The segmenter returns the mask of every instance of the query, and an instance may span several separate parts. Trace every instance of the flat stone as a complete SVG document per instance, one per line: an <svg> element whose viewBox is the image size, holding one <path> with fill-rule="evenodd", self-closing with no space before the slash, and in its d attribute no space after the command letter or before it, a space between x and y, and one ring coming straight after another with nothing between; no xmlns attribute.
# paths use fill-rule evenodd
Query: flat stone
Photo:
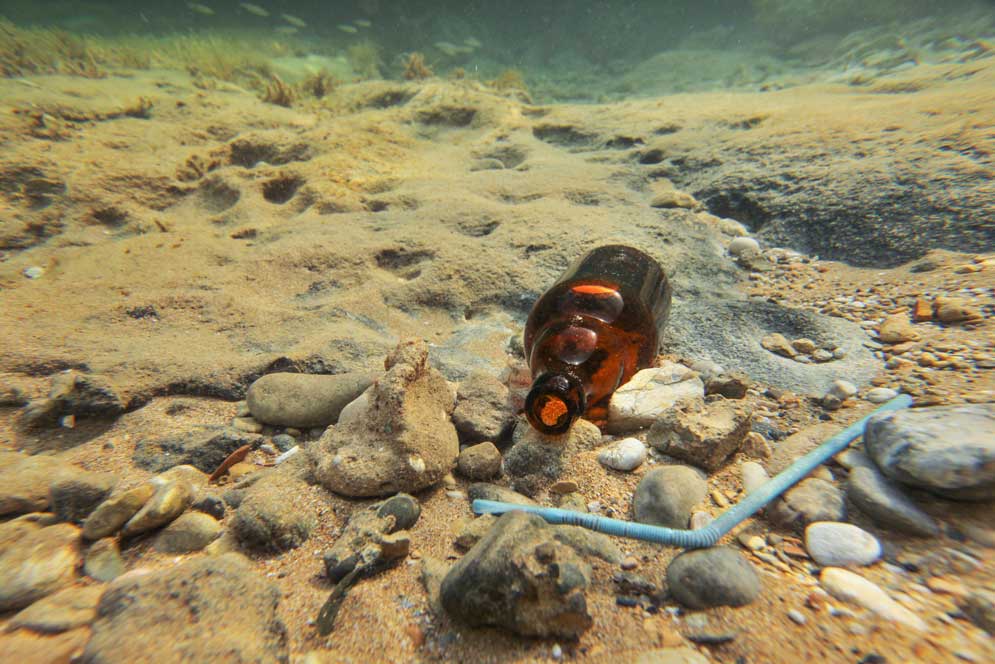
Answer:
<svg viewBox="0 0 995 664"><path fill-rule="evenodd" d="M108 473L80 472L52 481L49 488L51 509L60 520L81 523L111 492L117 480L116 476Z"/></svg>
<svg viewBox="0 0 995 664"><path fill-rule="evenodd" d="M643 442L635 438L624 438L609 445L598 454L598 461L606 467L623 472L629 472L640 466L646 460L647 450Z"/></svg>
<svg viewBox="0 0 995 664"><path fill-rule="evenodd" d="M927 490L947 498L958 500L995 500L995 404L969 404L965 405L927 407L879 414L871 418L866 425L864 444L869 455L886 476L901 483Z"/></svg>
<svg viewBox="0 0 995 664"><path fill-rule="evenodd" d="M109 537L98 540L91 545L85 555L83 571L86 575L99 581L108 582L123 574L125 570L124 562L121 558L119 549L116 539Z"/></svg>
<svg viewBox="0 0 995 664"><path fill-rule="evenodd" d="M864 395L864 398L871 403L878 404L884 403L898 396L898 391L890 388L878 387L867 391Z"/></svg>
<svg viewBox="0 0 995 664"><path fill-rule="evenodd" d="M43 633L59 633L89 624L95 619L97 605L104 590L103 585L69 587L38 600L14 616L8 624L8 628L24 628Z"/></svg>
<svg viewBox="0 0 995 664"><path fill-rule="evenodd" d="M652 426L647 436L648 442L663 453L712 472L717 469L740 448L751 426L751 410L731 401L721 400L701 406L697 405L673 409L663 414Z"/></svg>
<svg viewBox="0 0 995 664"><path fill-rule="evenodd" d="M29 456L20 454L10 453L0 471L0 516L22 514L48 510L50 499L49 488L52 483L82 471L56 457L44 455Z"/></svg>
<svg viewBox="0 0 995 664"><path fill-rule="evenodd" d="M367 389L373 382L375 375L368 372L351 372L333 375L290 373L273 373L262 376L251 385L247 393L246 401L254 419L266 424L299 428L325 427L336 422L343 408Z"/></svg>
<svg viewBox="0 0 995 664"><path fill-rule="evenodd" d="M687 528L692 509L707 496L708 487L700 472L688 466L672 465L653 469L644 475L637 486L633 499L633 511L635 520L639 522L681 529Z"/></svg>
<svg viewBox="0 0 995 664"><path fill-rule="evenodd" d="M612 396L609 405L609 414L607 428L611 433L626 433L650 426L661 415L680 404L703 403L704 395L704 384L695 372L681 364L665 361L658 367L639 371L625 384L618 388Z"/></svg>
<svg viewBox="0 0 995 664"><path fill-rule="evenodd" d="M154 543L155 548L162 553L187 553L201 550L221 534L222 528L216 519L202 512L193 511L182 514L159 533Z"/></svg>
<svg viewBox="0 0 995 664"><path fill-rule="evenodd" d="M146 483L127 491L112 496L100 504L87 518L83 525L83 537L87 540L97 540L114 534L146 504L156 491L156 487L150 483Z"/></svg>
<svg viewBox="0 0 995 664"><path fill-rule="evenodd" d="M773 522L784 527L792 528L800 532L809 524L818 521L842 521L845 517L845 504L842 493L830 482L817 478L808 478L786 492L783 496L772 503L767 512Z"/></svg>
<svg viewBox="0 0 995 664"><path fill-rule="evenodd" d="M243 556L231 553L213 557L199 558L164 570L138 575L126 575L111 583L101 598L91 636L81 661L105 664L127 664L135 662L289 662L289 651L286 629L277 614L280 590L258 574Z"/></svg>
<svg viewBox="0 0 995 664"><path fill-rule="evenodd" d="M916 536L931 537L939 535L940 529L935 520L915 504L912 500L900 487L883 476L875 467L865 466L851 468L847 488L847 496L859 510L868 516L876 525Z"/></svg>
<svg viewBox="0 0 995 664"><path fill-rule="evenodd" d="M666 577L669 590L676 600L685 606L694 609L703 609L721 606L744 606L754 601L761 591L760 580L753 567L740 553L729 547L723 546L684 552L676 557L667 568Z"/></svg>
<svg viewBox="0 0 995 664"><path fill-rule="evenodd" d="M486 480L491 479L499 475L501 471L502 459L501 453L492 442L483 442L463 449L457 459L457 470L462 476L472 480Z"/></svg>
<svg viewBox="0 0 995 664"><path fill-rule="evenodd" d="M122 537L131 537L158 528L171 522L186 510L192 501L193 495L193 490L189 483L181 480L176 480L160 486L153 495L132 518L127 521L121 531Z"/></svg>
<svg viewBox="0 0 995 664"><path fill-rule="evenodd" d="M784 335L779 333L772 333L765 336L761 339L761 346L772 353L789 358L793 358L798 354L794 347Z"/></svg>
<svg viewBox="0 0 995 664"><path fill-rule="evenodd" d="M834 567L867 566L878 560L882 553L881 544L874 536L855 525L838 522L816 522L808 525L805 531L805 547L812 559L821 566Z"/></svg>
<svg viewBox="0 0 995 664"><path fill-rule="evenodd" d="M927 631L927 626L922 619L890 597L879 586L859 575L845 569L834 567L825 567L820 574L820 583L834 597L842 601L855 604L873 612L883 619L903 625L919 631Z"/></svg>
<svg viewBox="0 0 995 664"><path fill-rule="evenodd" d="M80 547L80 529L70 524L62 523L47 527L23 530L14 537L0 537L0 612L23 608L71 583L76 575L76 569L81 562Z"/></svg>

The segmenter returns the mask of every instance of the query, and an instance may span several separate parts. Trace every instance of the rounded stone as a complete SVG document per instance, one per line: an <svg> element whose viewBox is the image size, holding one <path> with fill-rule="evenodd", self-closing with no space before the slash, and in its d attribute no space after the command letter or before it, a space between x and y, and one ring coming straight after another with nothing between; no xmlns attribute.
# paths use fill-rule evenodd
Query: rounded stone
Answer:
<svg viewBox="0 0 995 664"><path fill-rule="evenodd" d="M293 503L291 496L304 490L303 482L298 480L275 482L262 479L250 488L235 512L233 523L233 531L243 543L253 548L274 551L284 551L298 546L308 538L315 525L313 516Z"/></svg>
<svg viewBox="0 0 995 664"><path fill-rule="evenodd" d="M895 390L890 388L878 387L870 390L863 396L869 402L877 404L884 403L894 398L900 394Z"/></svg>
<svg viewBox="0 0 995 664"><path fill-rule="evenodd" d="M483 442L478 444L467 447L461 451L457 459L457 468L460 475L472 480L486 480L491 479L499 475L501 471L502 457L500 452L492 442Z"/></svg>
<svg viewBox="0 0 995 664"><path fill-rule="evenodd" d="M335 422L343 408L362 393L373 381L374 375L364 372L351 372L334 375L275 373L260 377L248 389L246 401L254 419L265 424L303 428L326 426Z"/></svg>
<svg viewBox="0 0 995 664"><path fill-rule="evenodd" d="M728 250L730 255L737 257L744 255L758 254L760 250L760 246L757 240L749 237L736 237L729 243Z"/></svg>
<svg viewBox="0 0 995 664"><path fill-rule="evenodd" d="M626 472L636 469L646 460L647 450L643 442L635 438L626 438L613 443L601 451L598 456L598 460L602 465L615 470Z"/></svg>
<svg viewBox="0 0 995 664"><path fill-rule="evenodd" d="M633 499L634 519L639 522L675 528L687 528L692 509L706 497L708 489L707 484L698 471L688 466L674 465L654 469L645 474L637 486Z"/></svg>
<svg viewBox="0 0 995 664"><path fill-rule="evenodd" d="M814 522L807 527L805 533L805 544L808 552L816 563L823 566L839 567L862 566L870 565L881 557L882 551L881 544L874 536L853 524L837 522Z"/></svg>
<svg viewBox="0 0 995 664"><path fill-rule="evenodd" d="M876 525L886 527L913 535L928 537L938 535L940 530L935 520L907 496L899 486L882 476L877 469L867 466L858 466L851 470L848 480L847 496L859 510L871 518Z"/></svg>
<svg viewBox="0 0 995 664"><path fill-rule="evenodd" d="M155 541L155 548L159 551L165 553L187 553L201 550L221 534L222 527L214 518L202 512L193 511L183 514L160 532Z"/></svg>
<svg viewBox="0 0 995 664"><path fill-rule="evenodd" d="M752 565L734 549L722 546L685 552L676 557L667 568L666 577L669 591L682 605L694 609L703 609L721 606L744 606L754 601L761 591L761 582Z"/></svg>
<svg viewBox="0 0 995 664"><path fill-rule="evenodd" d="M776 500L768 510L771 520L779 525L800 531L811 523L819 521L841 521L846 515L843 493L831 483L823 479L811 477L805 480L785 493L781 499Z"/></svg>

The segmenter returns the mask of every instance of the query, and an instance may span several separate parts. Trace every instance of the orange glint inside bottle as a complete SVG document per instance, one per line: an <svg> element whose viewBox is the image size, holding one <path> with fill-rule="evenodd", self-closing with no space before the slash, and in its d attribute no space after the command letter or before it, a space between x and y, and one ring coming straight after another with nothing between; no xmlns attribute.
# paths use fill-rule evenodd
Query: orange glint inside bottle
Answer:
<svg viewBox="0 0 995 664"><path fill-rule="evenodd" d="M525 406L526 416L535 428L549 435L566 432L577 417L584 416L602 426L607 419L609 400L615 389L630 379L637 371L650 365L657 351L659 332L668 317L671 298L670 286L658 263L641 251L622 245L609 245L592 250L572 265L534 305L526 324L524 346L533 381Z"/></svg>

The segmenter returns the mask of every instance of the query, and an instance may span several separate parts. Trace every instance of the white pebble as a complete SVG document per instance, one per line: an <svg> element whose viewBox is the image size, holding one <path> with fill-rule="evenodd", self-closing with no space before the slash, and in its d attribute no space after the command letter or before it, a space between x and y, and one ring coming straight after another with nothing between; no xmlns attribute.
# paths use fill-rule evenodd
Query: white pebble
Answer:
<svg viewBox="0 0 995 664"><path fill-rule="evenodd" d="M868 401L872 403L878 404L886 402L898 396L898 392L890 388L879 387L869 390L863 397Z"/></svg>
<svg viewBox="0 0 995 664"><path fill-rule="evenodd" d="M281 464L287 460L292 457L300 451L300 447L295 445L295 446L291 448L285 452L281 454L274 459L274 464L277 465Z"/></svg>
<svg viewBox="0 0 995 664"><path fill-rule="evenodd" d="M836 397L843 401L857 393L858 389L853 383L843 380L835 380L829 390L828 394Z"/></svg>
<svg viewBox="0 0 995 664"><path fill-rule="evenodd" d="M755 239L748 237L735 237L730 243L728 247L729 254L733 256L738 257L742 255L746 255L759 253L760 247L759 243Z"/></svg>
<svg viewBox="0 0 995 664"><path fill-rule="evenodd" d="M819 565L830 567L864 566L872 564L880 558L882 551L880 543L874 536L853 524L838 522L823 521L810 524L805 531L805 543L807 551Z"/></svg>
<svg viewBox="0 0 995 664"><path fill-rule="evenodd" d="M797 624L802 625L806 623L807 619L804 614L794 609L792 609L787 612L788 617Z"/></svg>
<svg viewBox="0 0 995 664"><path fill-rule="evenodd" d="M743 462L741 469L743 489L748 494L754 491L768 481L769 476L761 464L751 461Z"/></svg>
<svg viewBox="0 0 995 664"><path fill-rule="evenodd" d="M44 268L37 266L32 266L23 270L23 275L30 279L36 279L41 277L44 273Z"/></svg>
<svg viewBox="0 0 995 664"><path fill-rule="evenodd" d="M914 613L899 604L885 593L879 586L855 573L845 569L834 567L827 567L821 572L820 581L830 594L840 600L855 604L871 611L887 620L905 625L919 631L927 631L927 624Z"/></svg>
<svg viewBox="0 0 995 664"><path fill-rule="evenodd" d="M554 660L560 660L563 655L562 647L558 644L554 644L551 651L551 655Z"/></svg>
<svg viewBox="0 0 995 664"><path fill-rule="evenodd" d="M610 445L599 453L598 458L599 462L610 468L621 471L631 471L638 467L645 461L647 453L646 445L636 438L625 438Z"/></svg>

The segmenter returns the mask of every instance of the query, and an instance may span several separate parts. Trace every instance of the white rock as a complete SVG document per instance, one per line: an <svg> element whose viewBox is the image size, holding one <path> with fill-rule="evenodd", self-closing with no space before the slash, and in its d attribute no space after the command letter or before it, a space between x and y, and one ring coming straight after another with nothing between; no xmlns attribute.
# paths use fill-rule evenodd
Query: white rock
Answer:
<svg viewBox="0 0 995 664"><path fill-rule="evenodd" d="M919 631L927 631L927 625L923 620L890 597L876 584L848 570L836 567L828 567L821 570L820 581L824 588L835 598L860 606L873 612L883 619L898 623Z"/></svg>
<svg viewBox="0 0 995 664"><path fill-rule="evenodd" d="M646 460L647 450L643 442L635 438L625 438L610 445L601 451L598 456L599 462L610 468L621 471L631 471L638 467Z"/></svg>
<svg viewBox="0 0 995 664"><path fill-rule="evenodd" d="M690 521L690 530L699 530L711 524L714 520L711 514L703 511L697 511L692 514Z"/></svg>
<svg viewBox="0 0 995 664"><path fill-rule="evenodd" d="M730 255L737 257L744 255L754 254L759 253L760 247L759 243L755 239L748 237L737 237L732 240L728 246L728 250Z"/></svg>
<svg viewBox="0 0 995 664"><path fill-rule="evenodd" d="M30 279L37 279L44 275L44 268L37 266L32 266L25 269L24 268L23 275Z"/></svg>
<svg viewBox="0 0 995 664"><path fill-rule="evenodd" d="M760 463L748 461L743 463L741 467L742 481L744 491L748 494L754 491L768 481L769 475Z"/></svg>
<svg viewBox="0 0 995 664"><path fill-rule="evenodd" d="M878 404L886 402L898 396L898 392L890 388L879 387L869 390L863 397L868 401L872 403Z"/></svg>
<svg viewBox="0 0 995 664"><path fill-rule="evenodd" d="M867 566L878 560L882 553L881 544L874 536L855 525L847 523L823 521L810 524L805 530L805 542L807 551L819 565L831 567Z"/></svg>
<svg viewBox="0 0 995 664"><path fill-rule="evenodd" d="M857 393L858 389L853 383L843 380L835 380L827 393L829 395L834 396L843 401Z"/></svg>
<svg viewBox="0 0 995 664"><path fill-rule="evenodd" d="M630 381L616 390L611 399L609 406L608 431L615 433L631 431L650 426L665 412L673 408L680 403L693 402L704 402L704 383L691 369L680 364L668 361L659 367L642 370L635 374Z"/></svg>

